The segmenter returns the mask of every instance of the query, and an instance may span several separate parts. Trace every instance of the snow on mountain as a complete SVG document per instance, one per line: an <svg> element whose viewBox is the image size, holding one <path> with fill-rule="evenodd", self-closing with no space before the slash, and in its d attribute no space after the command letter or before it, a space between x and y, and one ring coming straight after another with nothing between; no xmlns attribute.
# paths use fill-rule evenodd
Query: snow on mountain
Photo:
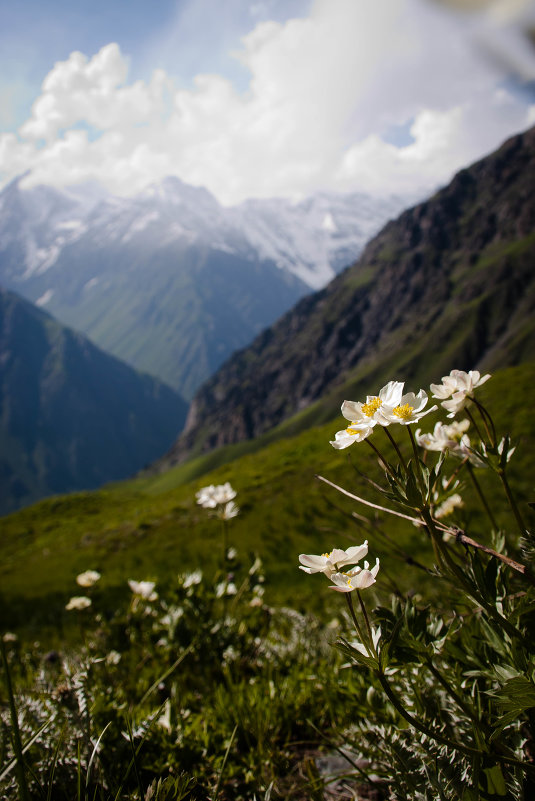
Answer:
<svg viewBox="0 0 535 801"><path fill-rule="evenodd" d="M388 219L394 217L407 203L400 197L392 197L378 200L361 194L341 195L322 193L297 203L285 199L249 200L235 207L223 208L206 189L186 185L177 178L170 177L132 198L115 197L96 184L63 189L41 186L24 190L17 179L0 193L0 279L10 278L17 283L47 271L57 260L63 250L84 237L98 239L101 248L120 242L147 248L180 241L199 242L223 251L271 261L280 268L296 276L312 289L320 288L358 256L364 245ZM5 263L8 250L16 251L18 264Z"/></svg>
<svg viewBox="0 0 535 801"><path fill-rule="evenodd" d="M356 259L367 240L405 205L399 197L378 201L360 194L345 196L323 193L296 203L283 199L253 200L225 209L206 189L187 185L171 176L132 198L116 197L94 184L64 189L40 186L24 190L23 179L15 180L0 193L0 284L53 313L61 322L80 330L99 346L137 368L162 378L186 397L227 358L297 302L304 295L325 285L336 273Z"/></svg>

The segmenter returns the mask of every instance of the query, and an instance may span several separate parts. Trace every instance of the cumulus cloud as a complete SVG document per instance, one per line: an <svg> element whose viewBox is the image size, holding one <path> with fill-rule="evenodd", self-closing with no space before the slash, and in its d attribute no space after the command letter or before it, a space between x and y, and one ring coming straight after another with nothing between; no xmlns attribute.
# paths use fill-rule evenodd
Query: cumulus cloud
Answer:
<svg viewBox="0 0 535 801"><path fill-rule="evenodd" d="M191 88L177 87L163 70L155 71L149 81L128 82L128 62L116 43L109 44L90 58L78 51L56 64L46 77L30 116L17 133L0 136L0 168L5 180L30 169L29 182L63 185L96 178L118 194L134 194L148 183L172 174L190 183L207 186L223 203L230 204L251 196L300 195L321 189L414 193L428 191L448 179L455 170L497 146L503 138L531 124L534 107L501 84L514 67L495 57L499 43L523 34L497 13L499 0L488 10L461 19L422 0L384 0L376 4L351 0L316 0L307 17L282 22L261 22L243 38L236 56L251 76L245 93L219 74L198 75ZM535 55L522 51L522 78L535 77ZM397 141L394 132L402 125L410 132L410 141ZM506 39L499 39L506 23Z"/></svg>

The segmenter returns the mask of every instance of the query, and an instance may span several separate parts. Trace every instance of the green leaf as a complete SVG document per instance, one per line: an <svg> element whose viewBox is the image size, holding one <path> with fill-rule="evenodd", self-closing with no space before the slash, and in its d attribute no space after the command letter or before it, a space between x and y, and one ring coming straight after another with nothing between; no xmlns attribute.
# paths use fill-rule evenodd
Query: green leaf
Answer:
<svg viewBox="0 0 535 801"><path fill-rule="evenodd" d="M507 796L507 788L500 765L496 765L491 768L482 769L487 781L487 792L494 795L503 796Z"/></svg>

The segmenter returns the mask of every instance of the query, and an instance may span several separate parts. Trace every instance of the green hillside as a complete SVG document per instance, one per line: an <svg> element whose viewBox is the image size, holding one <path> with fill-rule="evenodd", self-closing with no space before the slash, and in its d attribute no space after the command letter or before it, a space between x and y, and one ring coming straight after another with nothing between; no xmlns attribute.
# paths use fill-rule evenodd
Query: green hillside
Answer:
<svg viewBox="0 0 535 801"><path fill-rule="evenodd" d="M399 549L398 557L382 557L386 550L383 530L350 518L353 509L364 515L368 512L315 478L317 474L380 504L382 498L366 484L359 471L380 477L373 452L363 443L343 452L333 450L328 442L343 425L343 417L339 416L327 423L311 426L292 437L287 424L282 438L267 443L261 439L224 450L157 475L108 486L99 491L52 498L0 520L0 578L2 614L8 626L51 623L59 630L68 616L63 607L73 591L75 575L89 568L101 570L103 577L98 590L111 599L128 579L152 579L161 584L174 581L177 573L200 567L209 576L220 569L221 541L220 523L195 503L195 492L205 484L230 482L237 491L241 514L230 522L229 542L238 550L238 560L248 563L251 554L258 554L264 562L267 579L266 596L269 603L288 603L299 609L305 604L328 616L332 599L316 593L316 587L296 567L299 552L316 553L369 539L371 556L383 559L382 572L389 590L394 584L405 590L422 581L423 572L405 566L407 557L425 563L431 560L426 541L411 524L389 517L384 531ZM511 466L512 478L527 513L526 501L534 498L532 455L534 421L527 402L535 380L535 362L497 372L478 394L491 410L503 432L509 430L518 448ZM485 542L487 524L478 505L463 511L471 530L477 530ZM376 431L373 440L389 456L388 441L382 431ZM491 490L496 477L481 469L480 483ZM436 413L423 420L425 430L432 430ZM369 383L368 394L375 394L381 385ZM441 374L427 374L427 381L439 381ZM405 432L400 430L397 438L403 446ZM217 467L211 459L228 460ZM388 378L404 378L398 370ZM338 402L351 395L340 394Z"/></svg>

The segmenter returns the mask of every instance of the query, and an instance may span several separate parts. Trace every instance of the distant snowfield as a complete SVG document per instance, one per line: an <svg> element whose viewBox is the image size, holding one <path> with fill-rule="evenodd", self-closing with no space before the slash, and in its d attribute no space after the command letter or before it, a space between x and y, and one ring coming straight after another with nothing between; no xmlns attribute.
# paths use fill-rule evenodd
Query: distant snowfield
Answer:
<svg viewBox="0 0 535 801"><path fill-rule="evenodd" d="M236 350L246 346L254 337L292 307L301 297L324 286L341 270L355 261L370 238L409 204L406 198L390 197L379 199L359 193L348 195L321 193L297 202L281 198L249 200L232 207L223 207L207 189L190 186L171 176L131 198L117 197L95 184L58 189L45 185L24 189L20 180L14 181L0 193L0 284L46 309L64 324L77 329L101 347L136 368L161 378L187 398Z"/></svg>
<svg viewBox="0 0 535 801"><path fill-rule="evenodd" d="M357 258L366 242L391 218L396 216L409 203L408 199L393 196L379 199L360 193L348 194L321 193L296 203L286 199L249 200L232 207L224 207L205 189L189 186L175 178L168 178L132 198L113 196L102 187L88 187L86 194L83 185L62 190L43 186L22 190L16 180L0 193L0 257L3 244L16 241L23 260L16 272L22 281L45 272L56 263L63 250L88 237L98 238L102 250L113 243L137 244L145 249L153 242L155 248L165 244L202 242L229 254L255 254L259 260L268 260L297 277L313 290L323 287L341 269ZM18 204L15 210L7 199L16 190Z"/></svg>

